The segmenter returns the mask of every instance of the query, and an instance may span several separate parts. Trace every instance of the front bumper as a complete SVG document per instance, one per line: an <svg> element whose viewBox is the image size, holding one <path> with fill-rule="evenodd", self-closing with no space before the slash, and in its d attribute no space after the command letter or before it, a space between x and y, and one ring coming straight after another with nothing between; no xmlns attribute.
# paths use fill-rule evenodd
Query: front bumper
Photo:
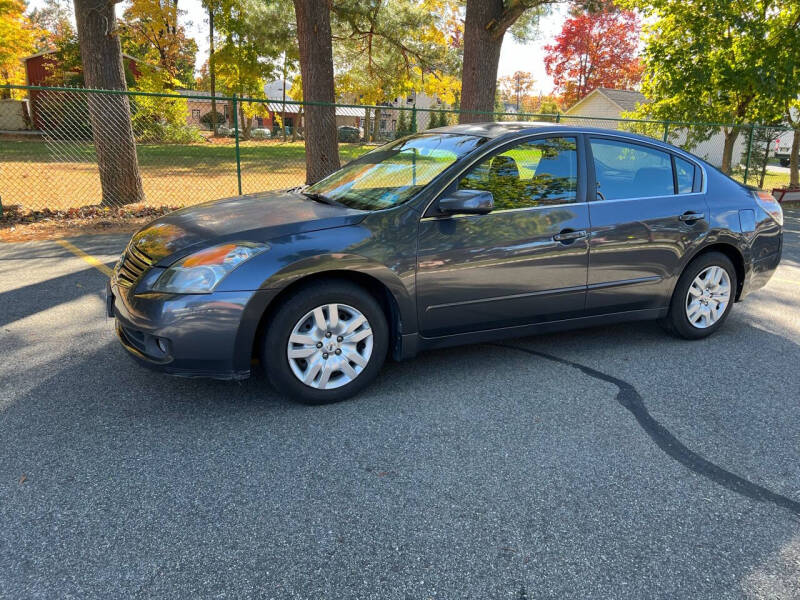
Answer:
<svg viewBox="0 0 800 600"><path fill-rule="evenodd" d="M260 319L274 293L269 290L230 292L215 292L210 294L182 295L158 293L133 294L129 288L121 288L112 280L108 286L107 314L116 319L116 332L123 347L143 366L174 375L189 377L207 377L219 379L243 379L249 377L254 343Z"/></svg>

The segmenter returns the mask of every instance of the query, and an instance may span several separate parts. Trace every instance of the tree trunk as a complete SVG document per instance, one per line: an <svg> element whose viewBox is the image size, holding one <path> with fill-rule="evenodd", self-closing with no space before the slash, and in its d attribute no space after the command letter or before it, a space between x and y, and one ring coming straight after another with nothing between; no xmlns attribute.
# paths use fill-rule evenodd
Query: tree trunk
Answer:
<svg viewBox="0 0 800 600"><path fill-rule="evenodd" d="M102 188L102 205L130 204L144 200L144 196L131 121L129 98L125 95L88 93L88 105ZM85 83L88 88L118 90L126 90L126 84L119 38L116 31L115 2L97 4L96 0L74 0L76 20L79 38Z"/></svg>
<svg viewBox="0 0 800 600"><path fill-rule="evenodd" d="M300 127L300 123L302 122L303 116L303 105L298 105L298 112L296 117L296 121L295 125L292 130L292 142L296 142Z"/></svg>
<svg viewBox="0 0 800 600"><path fill-rule="evenodd" d="M487 29L487 25L500 19L503 13L503 0L467 0L465 21L462 84L462 90L459 123L467 123L491 120L491 113L494 109L498 66L505 30L498 32Z"/></svg>
<svg viewBox="0 0 800 600"><path fill-rule="evenodd" d="M800 189L800 183L799 169L800 163L800 126L794 129L792 146L790 156L790 178L789 189Z"/></svg>
<svg viewBox="0 0 800 600"><path fill-rule="evenodd" d="M216 87L215 58L214 33L215 29L214 22L214 14L213 5L210 1L208 10L209 14L209 73L211 92L212 128L214 137L218 135L218 128L216 100Z"/></svg>
<svg viewBox="0 0 800 600"><path fill-rule="evenodd" d="M761 163L759 179L759 183L758 185L759 189L763 189L766 175L767 171L767 167L769 160L769 150L772 140L767 140L765 146L764 151L761 157Z"/></svg>
<svg viewBox="0 0 800 600"><path fill-rule="evenodd" d="M240 139L248 140L250 137L252 123L252 119L248 119L245 113L244 109L243 102L238 102L239 109L239 113Z"/></svg>
<svg viewBox="0 0 800 600"><path fill-rule="evenodd" d="M306 182L310 184L316 182L338 169L340 165L339 159L334 100L334 79L330 14L330 0L294 0L300 60L300 67L305 103L305 118Z"/></svg>
<svg viewBox="0 0 800 600"><path fill-rule="evenodd" d="M724 130L724 142L722 160L721 171L726 174L730 174L732 169L732 157L735 144L740 132L739 127L735 127L730 130Z"/></svg>
<svg viewBox="0 0 800 600"><path fill-rule="evenodd" d="M368 143L371 137L371 109L366 107L365 112L365 116L363 128L364 130L363 142Z"/></svg>

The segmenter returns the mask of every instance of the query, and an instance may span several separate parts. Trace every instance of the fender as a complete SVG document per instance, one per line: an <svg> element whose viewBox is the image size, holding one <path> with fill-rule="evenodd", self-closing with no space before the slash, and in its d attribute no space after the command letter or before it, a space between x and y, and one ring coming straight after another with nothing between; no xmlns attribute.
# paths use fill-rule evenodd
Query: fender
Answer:
<svg viewBox="0 0 800 600"><path fill-rule="evenodd" d="M265 280L260 288L279 292L291 285L305 278L329 273L333 275L337 272L353 272L370 277L384 286L394 298L403 328L403 333L415 333L417 329L414 286L415 280L415 272L413 264L401 274L372 259L360 255L344 253L329 253L301 259L285 267Z"/></svg>

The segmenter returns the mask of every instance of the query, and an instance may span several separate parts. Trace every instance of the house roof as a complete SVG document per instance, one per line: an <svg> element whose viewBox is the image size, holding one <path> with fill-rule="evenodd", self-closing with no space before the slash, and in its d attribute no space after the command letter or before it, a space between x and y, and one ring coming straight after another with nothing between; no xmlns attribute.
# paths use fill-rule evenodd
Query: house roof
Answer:
<svg viewBox="0 0 800 600"><path fill-rule="evenodd" d="M572 111L592 96L599 94L605 97L617 106L621 111L626 112L635 110L636 106L640 104L645 104L650 101L641 93L633 90L625 90L606 88L601 87L594 90L585 96L577 102L566 111L568 113Z"/></svg>
<svg viewBox="0 0 800 600"><path fill-rule="evenodd" d="M195 97L200 96L205 97L209 97L212 95L210 91L194 90L182 89L178 89L177 92L179 94L186 97ZM214 96L217 98L225 98L224 94L221 92L215 92Z"/></svg>
<svg viewBox="0 0 800 600"><path fill-rule="evenodd" d="M280 113L284 112L288 114L296 114L299 112L302 105L296 104L284 104L281 102L268 102L268 109L275 113ZM365 113L364 109L351 106L337 106L335 109L335 116L364 117Z"/></svg>

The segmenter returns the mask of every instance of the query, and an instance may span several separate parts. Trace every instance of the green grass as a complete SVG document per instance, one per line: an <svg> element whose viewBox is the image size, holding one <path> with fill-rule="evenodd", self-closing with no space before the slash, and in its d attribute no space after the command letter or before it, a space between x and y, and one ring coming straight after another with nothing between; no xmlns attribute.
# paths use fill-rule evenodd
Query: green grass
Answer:
<svg viewBox="0 0 800 600"><path fill-rule="evenodd" d="M141 165L165 167L205 166L215 168L231 164L235 165L235 146L233 140L223 139L221 143L171 144L137 144L137 153ZM260 165L279 166L286 162L298 164L305 161L305 150L303 142L267 142L244 141L240 143L240 154L242 165ZM0 140L0 160L20 162L51 162L51 145L39 140ZM88 143L71 142L54 144L55 147L64 147L70 155L88 160L94 157L93 147ZM370 146L358 144L340 144L340 157L343 162L349 161L369 150Z"/></svg>
<svg viewBox="0 0 800 600"><path fill-rule="evenodd" d="M770 191L774 188L779 188L788 186L789 182L789 173L771 173L767 172L765 176L763 185L761 187L762 189ZM754 173L751 172L748 177L747 184L753 186L759 186L760 178L760 172ZM744 182L744 172L736 172L731 174L732 178L740 182Z"/></svg>
<svg viewBox="0 0 800 600"><path fill-rule="evenodd" d="M0 139L0 197L6 206L17 204L24 208L37 209L46 208L62 209L99 203L101 195L95 155L91 144L79 142L48 144L41 140ZM137 152L143 184L148 204L163 205L191 204L211 199L233 195L238 192L235 147L233 139L224 138L210 142L191 144L137 144ZM246 193L297 186L305 183L305 151L303 142L247 141L240 144L240 160L242 175L242 192ZM339 144L340 160L345 163L369 150L371 146L359 144Z"/></svg>

